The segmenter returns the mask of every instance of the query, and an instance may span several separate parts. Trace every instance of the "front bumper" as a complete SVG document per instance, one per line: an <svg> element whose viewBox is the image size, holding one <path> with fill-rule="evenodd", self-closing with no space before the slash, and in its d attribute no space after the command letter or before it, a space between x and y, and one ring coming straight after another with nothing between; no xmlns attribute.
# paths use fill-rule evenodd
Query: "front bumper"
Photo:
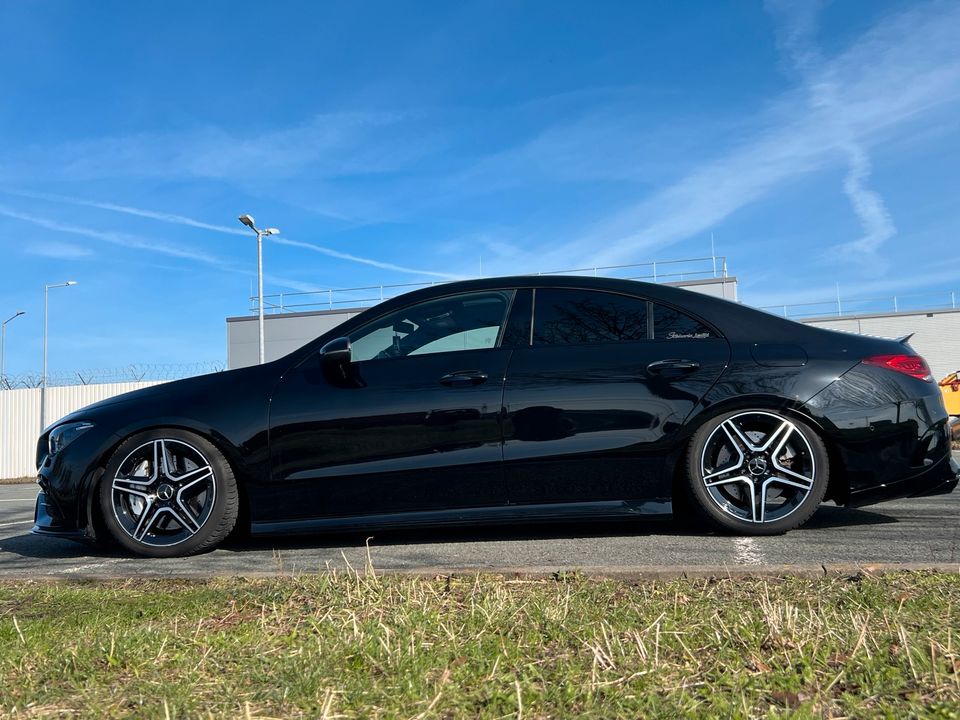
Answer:
<svg viewBox="0 0 960 720"><path fill-rule="evenodd" d="M34 534L52 536L78 540L86 540L90 539L86 531L77 528L66 523L60 510L48 494L41 490L36 498L34 525L30 532Z"/></svg>
<svg viewBox="0 0 960 720"><path fill-rule="evenodd" d="M887 483L852 492L846 506L858 507L900 498L930 496L950 493L955 489L960 481L960 465L954 457L948 455L939 463L932 466L920 474L899 482Z"/></svg>

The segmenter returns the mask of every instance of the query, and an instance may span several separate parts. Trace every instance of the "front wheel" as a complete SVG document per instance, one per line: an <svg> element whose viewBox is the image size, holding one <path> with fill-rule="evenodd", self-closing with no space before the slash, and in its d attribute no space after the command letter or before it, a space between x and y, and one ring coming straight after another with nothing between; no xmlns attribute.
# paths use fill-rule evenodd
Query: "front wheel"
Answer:
<svg viewBox="0 0 960 720"><path fill-rule="evenodd" d="M120 445L108 463L100 484L99 500L104 522L111 535L125 548L137 554L150 557L171 557L191 555L212 549L228 535L236 522L238 511L238 497L235 479L229 464L217 448L199 435L176 429L160 429L134 435Z"/></svg>
<svg viewBox="0 0 960 720"><path fill-rule="evenodd" d="M716 528L731 533L749 535L769 535L780 534L799 526L815 512L826 492L829 472L828 457L823 441L805 422L770 411L757 409L730 412L706 422L692 438L687 457L688 491L700 513Z"/></svg>

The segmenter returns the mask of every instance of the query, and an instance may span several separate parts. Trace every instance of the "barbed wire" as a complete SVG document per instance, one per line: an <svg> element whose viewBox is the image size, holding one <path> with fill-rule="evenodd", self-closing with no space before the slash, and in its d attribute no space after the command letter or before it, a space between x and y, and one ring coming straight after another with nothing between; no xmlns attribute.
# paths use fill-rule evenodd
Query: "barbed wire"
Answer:
<svg viewBox="0 0 960 720"><path fill-rule="evenodd" d="M205 362L174 364L133 364L117 368L99 368L47 374L47 387L147 381L168 381L226 370L224 362L210 361ZM12 376L10 375L0 378L0 389L39 388L42 384L41 373Z"/></svg>

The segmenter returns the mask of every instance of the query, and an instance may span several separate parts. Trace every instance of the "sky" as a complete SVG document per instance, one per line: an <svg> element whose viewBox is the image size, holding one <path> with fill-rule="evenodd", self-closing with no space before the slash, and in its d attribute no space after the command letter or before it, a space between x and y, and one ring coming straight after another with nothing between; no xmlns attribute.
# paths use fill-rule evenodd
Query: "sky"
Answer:
<svg viewBox="0 0 960 720"><path fill-rule="evenodd" d="M266 294L650 262L710 255L712 242L739 280L740 300L760 306L848 298L888 296L945 297L960 285L960 2L910 0L613 2L483 0L456 2L97 2L0 0L5 50L0 57L0 318L27 311L7 326L6 368L9 375L37 374L42 364L43 285L75 279L76 287L50 289L49 338L50 372L226 360L226 317L246 314L256 278L256 238L235 219L243 212L283 232L264 243Z"/></svg>

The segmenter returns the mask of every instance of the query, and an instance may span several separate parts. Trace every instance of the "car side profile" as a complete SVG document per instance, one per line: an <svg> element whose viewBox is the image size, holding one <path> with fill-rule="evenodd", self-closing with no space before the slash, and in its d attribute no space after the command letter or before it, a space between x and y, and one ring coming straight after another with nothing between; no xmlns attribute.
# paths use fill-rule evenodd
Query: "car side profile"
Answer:
<svg viewBox="0 0 960 720"><path fill-rule="evenodd" d="M254 533L303 533L318 530L664 516L683 498L707 527L729 533L767 535L783 533L805 522L824 499L852 507L891 498L951 492L958 483L941 395L925 363L905 342L829 331L797 323L731 302L667 286L604 278L540 276L495 278L448 283L409 293L372 307L283 358L255 366L154 386L88 406L56 422L39 437L35 533L118 543L131 552L162 558L211 550L236 528Z"/></svg>

